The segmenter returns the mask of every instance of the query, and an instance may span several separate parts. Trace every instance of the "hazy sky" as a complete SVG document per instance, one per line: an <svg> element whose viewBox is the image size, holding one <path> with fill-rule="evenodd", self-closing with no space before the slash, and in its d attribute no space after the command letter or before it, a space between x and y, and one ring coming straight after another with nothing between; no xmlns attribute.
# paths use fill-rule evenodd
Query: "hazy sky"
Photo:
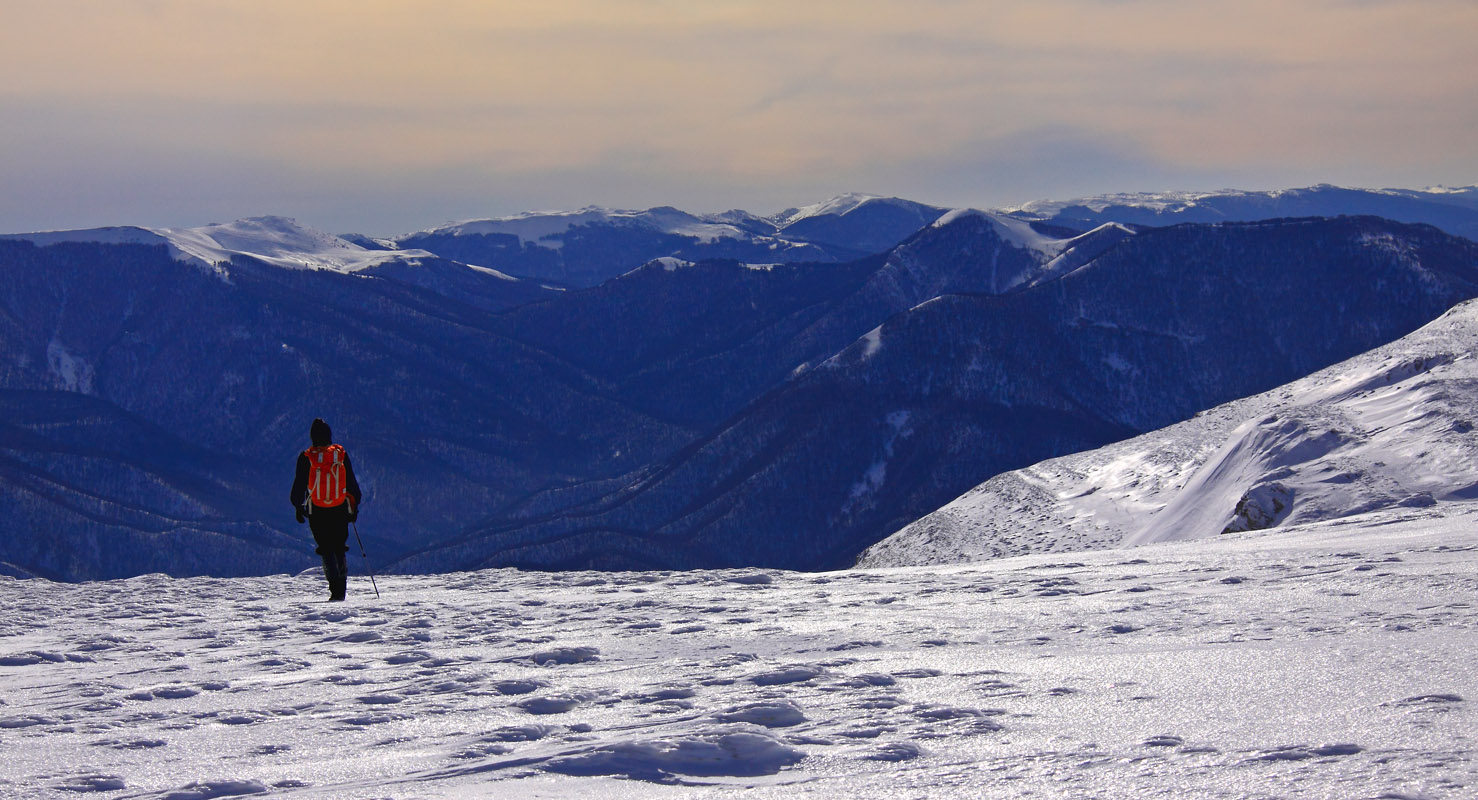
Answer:
<svg viewBox="0 0 1478 800"><path fill-rule="evenodd" d="M1290 187L1322 182L1375 187L1478 183L1478 3L1473 0L907 0L541 0L537 3L435 0L0 0L0 232L115 224L190 225L274 212L335 232L402 233L452 219L596 204L630 208L669 204L700 212L739 207L765 213L851 191L898 195L943 205L988 206L1106 191Z"/></svg>

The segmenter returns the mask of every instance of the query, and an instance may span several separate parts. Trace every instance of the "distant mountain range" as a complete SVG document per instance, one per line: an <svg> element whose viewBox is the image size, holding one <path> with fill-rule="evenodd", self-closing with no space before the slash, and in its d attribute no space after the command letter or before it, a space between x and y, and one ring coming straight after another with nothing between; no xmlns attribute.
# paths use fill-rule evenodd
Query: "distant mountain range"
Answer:
<svg viewBox="0 0 1478 800"><path fill-rule="evenodd" d="M1064 201L1040 201L1000 211L1020 218L1073 227L1092 227L1108 222L1157 226L1185 223L1207 223L1293 217L1356 215L1375 216L1401 222L1430 224L1452 234L1478 240L1478 185L1456 188L1437 187L1424 190L1385 189L1375 190L1345 188L1325 184L1306 188L1272 191L1245 191L1137 193L1107 195Z"/></svg>
<svg viewBox="0 0 1478 800"><path fill-rule="evenodd" d="M740 210L699 216L668 207L636 212L589 207L576 212L528 213L510 217L462 222L381 242L383 247L424 249L449 258L572 287L590 287L663 256L690 261L725 259L759 263L848 261L888 249L943 214L945 210L901 199L852 194L801 209L792 209L764 218Z"/></svg>
<svg viewBox="0 0 1478 800"><path fill-rule="evenodd" d="M977 291L942 293L895 315L827 360L804 369L666 461L581 504L504 522L403 560L399 567L419 572L488 565L618 569L753 565L806 569L847 567L859 551L989 476L1057 455L1089 449L1184 419L1217 404L1279 385L1407 333L1478 291L1478 245L1426 228L1361 217L1177 226L1108 239L1097 256L1062 276L1043 269L1036 278L992 292L992 269L1033 252L1002 238L991 216L948 216L893 251L865 285L897 285L896 275L932 274L969 262ZM1081 240L1055 243L1062 253ZM1051 248L1035 255L1049 265Z"/></svg>
<svg viewBox="0 0 1478 800"><path fill-rule="evenodd" d="M328 418L354 457L369 498L361 527L377 558L409 571L507 564L538 567L846 566L860 551L995 474L1156 429L1228 400L1265 390L1402 336L1478 292L1478 245L1434 230L1369 217L1147 227L1137 222L1071 220L1042 206L1007 213L940 209L896 199L851 196L772 216L590 211L473 222L390 240L330 236L273 216L190 229L120 228L0 236L0 493L11 512L0 523L0 571L73 580L149 573L238 575L289 570L311 564L311 544L286 505L290 464L314 415Z"/></svg>
<svg viewBox="0 0 1478 800"><path fill-rule="evenodd" d="M692 214L667 207L634 212L591 207L574 212L532 212L509 217L466 221L384 240L354 239L373 247L423 249L451 259L570 287L592 286L663 256L684 260L729 259L752 263L841 262L888 250L948 210L903 199L854 194L765 217L738 210L714 214ZM1112 222L1150 226L1316 216L1369 215L1404 222L1431 224L1453 234L1478 240L1478 188L1411 190L1364 190L1321 185L1309 188L1261 192L1237 191L1121 194L1062 201L1043 201L995 211L1000 215L1081 232Z"/></svg>

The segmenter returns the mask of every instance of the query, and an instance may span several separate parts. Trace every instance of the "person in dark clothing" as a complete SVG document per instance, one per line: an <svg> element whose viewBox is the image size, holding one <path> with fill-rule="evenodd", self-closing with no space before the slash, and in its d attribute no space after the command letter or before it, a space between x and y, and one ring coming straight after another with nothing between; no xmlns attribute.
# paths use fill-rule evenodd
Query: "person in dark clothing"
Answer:
<svg viewBox="0 0 1478 800"><path fill-rule="evenodd" d="M362 497L350 460L342 447L333 443L331 429L325 421L315 418L310 428L311 447L299 454L290 496L299 523L308 522L317 546L316 551L321 557L331 594L330 601L344 601L347 583L347 541L349 524L356 520Z"/></svg>

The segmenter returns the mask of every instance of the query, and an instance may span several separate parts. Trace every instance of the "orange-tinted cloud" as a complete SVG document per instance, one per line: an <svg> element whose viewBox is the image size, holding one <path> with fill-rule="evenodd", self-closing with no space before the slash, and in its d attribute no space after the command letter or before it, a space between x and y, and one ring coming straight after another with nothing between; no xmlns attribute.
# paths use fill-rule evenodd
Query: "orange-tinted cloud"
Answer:
<svg viewBox="0 0 1478 800"><path fill-rule="evenodd" d="M627 176L633 203L672 187L671 201L692 203L700 185L749 187L863 189L913 194L925 200L982 204L1058 192L1058 185L996 187L985 169L977 198L909 181L901 168L977 153L974 164L991 163L989 149L1040 131L1074 131L1073 138L1129 144L1135 159L1164 167L1157 174L1277 175L1345 181L1478 181L1478 154L1470 140L1478 125L1477 5L1467 0L1313 0L1309 2L1121 0L843 2L580 0L528 3L388 0L9 0L0 31L0 100L16 118L0 124L0 179L22 162L33 175L51 158L62 172L68 145L81 155L111 152L153 158L170 151L311 172L326 193L337 176L377 171L401 193L430 193L429 177L452 173L530 185L542 174L578 193L578 174ZM621 180L595 177L614 194Z"/></svg>

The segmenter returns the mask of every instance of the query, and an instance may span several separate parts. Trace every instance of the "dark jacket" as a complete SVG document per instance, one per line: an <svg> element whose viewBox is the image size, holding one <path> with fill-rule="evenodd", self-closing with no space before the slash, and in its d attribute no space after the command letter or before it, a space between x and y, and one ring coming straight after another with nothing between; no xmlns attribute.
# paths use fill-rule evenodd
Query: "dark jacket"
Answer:
<svg viewBox="0 0 1478 800"><path fill-rule="evenodd" d="M295 476L291 490L291 501L294 508L303 509L308 499L308 484L311 468L306 452L298 454ZM346 451L344 461L346 494L351 498L353 508L357 511L363 497L349 457ZM310 433L313 446L320 447L332 444L331 430L328 425L319 420L315 420Z"/></svg>

